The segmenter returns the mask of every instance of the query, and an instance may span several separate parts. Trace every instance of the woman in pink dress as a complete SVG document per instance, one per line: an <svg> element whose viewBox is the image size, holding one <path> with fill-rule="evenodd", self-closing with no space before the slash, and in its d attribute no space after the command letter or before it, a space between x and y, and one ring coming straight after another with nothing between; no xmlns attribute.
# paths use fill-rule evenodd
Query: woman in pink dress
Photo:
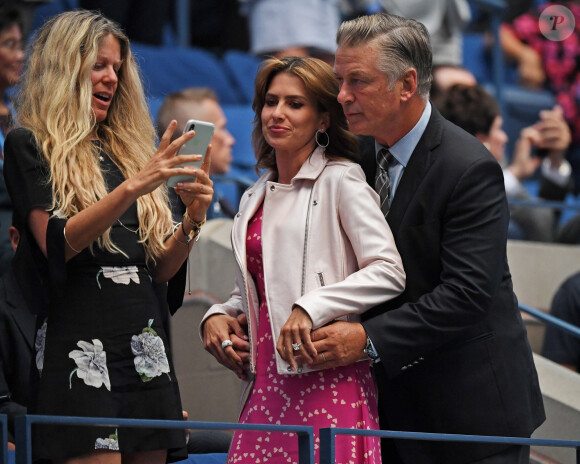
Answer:
<svg viewBox="0 0 580 464"><path fill-rule="evenodd" d="M349 132L344 114L336 98L340 87L329 65L314 58L267 59L258 72L253 107L256 113L253 140L258 167L267 170L243 196L232 230L233 249L238 265L235 291L226 303L214 305L206 314L200 326L206 349L244 379L240 423L310 425L315 428L315 453L318 460L319 432L320 427L345 427L360 429L378 429L376 395L368 357L361 350L361 361L349 366L315 371L308 366L316 359L325 361L325 352L317 353L309 336L312 330L339 319L356 320L359 314L381 302L396 297L404 290L405 274L389 228L379 206L378 196L367 184L361 167L355 162L358 151L357 138ZM293 433L239 431L234 434L227 463L298 463L297 438ZM339 436L337 440L337 463L380 463L379 439L370 437ZM231 338L244 335L237 318L242 313L248 318L249 362L245 364L232 345Z"/></svg>

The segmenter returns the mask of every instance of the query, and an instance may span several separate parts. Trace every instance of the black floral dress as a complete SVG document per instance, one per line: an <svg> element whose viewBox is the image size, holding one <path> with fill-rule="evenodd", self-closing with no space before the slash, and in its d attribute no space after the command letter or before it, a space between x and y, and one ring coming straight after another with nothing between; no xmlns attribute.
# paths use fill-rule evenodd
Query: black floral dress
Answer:
<svg viewBox="0 0 580 464"><path fill-rule="evenodd" d="M63 230L67 220L57 211L52 212L47 231L47 259L41 254L27 227L24 234L19 269L27 260L36 264L36 272L19 273L27 279L26 287L35 281L45 289L48 312L39 317L36 347L37 396L31 405L32 413L50 415L181 420L182 412L177 380L170 357L167 330L168 310L151 278L145 263L145 250L139 242L137 207L134 203L112 227L111 238L123 253L112 253L95 246L92 255L88 248L65 263ZM33 430L33 447L35 458L61 459L81 455L96 449L118 450L123 453L167 449L177 459L185 456L185 435L183 430L78 426L38 425ZM16 129L7 140L5 152L5 177L18 214L24 219L34 207L48 208L51 203L51 189L47 181L47 167L36 148L30 132L24 129ZM123 182L123 176L111 158L101 149L100 164L109 191Z"/></svg>

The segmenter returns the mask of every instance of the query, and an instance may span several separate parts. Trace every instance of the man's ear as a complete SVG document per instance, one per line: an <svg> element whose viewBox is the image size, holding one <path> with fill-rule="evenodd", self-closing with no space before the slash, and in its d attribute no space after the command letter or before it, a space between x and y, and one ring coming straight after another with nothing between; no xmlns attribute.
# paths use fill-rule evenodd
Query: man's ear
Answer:
<svg viewBox="0 0 580 464"><path fill-rule="evenodd" d="M410 68L403 72L400 78L402 85L400 93L402 101L407 101L416 93L417 87L417 73L414 68Z"/></svg>

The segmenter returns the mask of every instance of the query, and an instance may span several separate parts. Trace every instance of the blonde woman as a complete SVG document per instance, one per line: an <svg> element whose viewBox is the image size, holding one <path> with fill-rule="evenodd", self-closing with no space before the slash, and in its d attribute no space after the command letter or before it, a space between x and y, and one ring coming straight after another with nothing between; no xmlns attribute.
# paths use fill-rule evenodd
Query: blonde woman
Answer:
<svg viewBox="0 0 580 464"><path fill-rule="evenodd" d="M96 13L79 10L56 15L38 33L31 48L18 101L19 128L10 133L5 145L5 176L17 216L26 224L15 261L16 272L32 306L41 314L47 309L47 318L41 317L36 342L36 365L39 375L38 392L32 412L52 415L163 419L179 420L182 416L178 387L170 356L164 322L168 306L157 296L165 291L164 284L179 273L201 227L214 190L208 175L209 157L200 169L177 168L178 164L199 159L198 155L176 155L178 149L194 135L190 132L169 143L176 124L172 122L155 150L155 132L148 113L138 71L127 38L117 25ZM184 431L105 427L43 426L37 428L34 443L35 458L68 463L163 463L171 450L176 456L185 445ZM176 189L187 209L182 223L172 224L165 183L174 174L192 175L192 181L179 184ZM178 285L173 298L183 297L183 286Z"/></svg>

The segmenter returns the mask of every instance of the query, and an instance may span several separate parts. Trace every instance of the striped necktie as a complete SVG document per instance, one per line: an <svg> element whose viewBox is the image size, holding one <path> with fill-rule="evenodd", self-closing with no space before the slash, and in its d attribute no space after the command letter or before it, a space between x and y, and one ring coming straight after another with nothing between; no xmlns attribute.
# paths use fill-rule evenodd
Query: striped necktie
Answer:
<svg viewBox="0 0 580 464"><path fill-rule="evenodd" d="M393 157L388 149L382 148L384 149L379 150L376 156L377 158L377 170L375 180L375 189L380 197L380 207L385 217L387 216L390 205L391 183L388 171L389 164L392 162Z"/></svg>

